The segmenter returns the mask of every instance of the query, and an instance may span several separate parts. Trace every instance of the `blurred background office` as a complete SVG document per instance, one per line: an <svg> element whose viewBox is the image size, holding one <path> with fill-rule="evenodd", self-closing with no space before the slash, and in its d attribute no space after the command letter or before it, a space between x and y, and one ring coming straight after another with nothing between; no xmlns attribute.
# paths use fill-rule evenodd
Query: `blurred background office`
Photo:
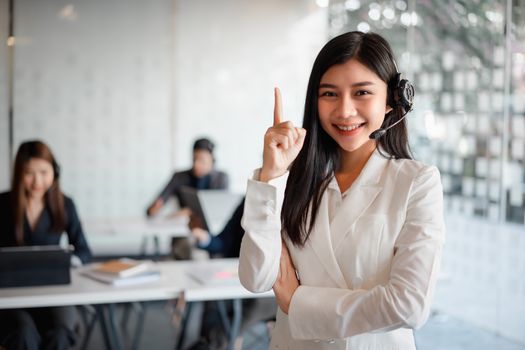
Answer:
<svg viewBox="0 0 525 350"><path fill-rule="evenodd" d="M282 87L285 117L300 124L307 81L315 55L328 39L348 30L377 31L388 39L397 55L399 70L416 85L415 109L409 116L412 150L417 158L440 167L445 192L447 236L442 272L435 299L435 314L417 336L420 349L525 349L525 124L525 1L519 0L271 0L264 1L212 0L0 0L0 191L9 188L11 161L20 142L33 138L43 139L50 145L66 170L61 176L63 190L74 197L82 218L127 217L142 215L148 203L175 169L184 169L191 163L190 145L197 138L208 134L216 143L217 166L229 173L231 190L242 193L248 175L260 164L263 134L271 122L274 85ZM98 242L86 232L93 247Z"/></svg>

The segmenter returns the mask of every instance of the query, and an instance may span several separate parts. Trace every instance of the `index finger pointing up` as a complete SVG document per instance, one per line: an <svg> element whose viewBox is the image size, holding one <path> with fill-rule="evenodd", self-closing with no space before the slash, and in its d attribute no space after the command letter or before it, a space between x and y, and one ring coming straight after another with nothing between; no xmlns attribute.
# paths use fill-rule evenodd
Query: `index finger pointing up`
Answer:
<svg viewBox="0 0 525 350"><path fill-rule="evenodd" d="M282 119L282 105L280 89L276 86L274 89L274 96L275 100L274 105L274 124L272 125L276 126L281 123Z"/></svg>

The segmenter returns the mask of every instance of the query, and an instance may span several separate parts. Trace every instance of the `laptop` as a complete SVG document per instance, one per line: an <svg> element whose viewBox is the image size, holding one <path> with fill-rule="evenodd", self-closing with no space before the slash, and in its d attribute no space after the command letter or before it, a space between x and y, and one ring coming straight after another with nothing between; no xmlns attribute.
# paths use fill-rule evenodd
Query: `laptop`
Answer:
<svg viewBox="0 0 525 350"><path fill-rule="evenodd" d="M242 200L243 195L225 190L199 190L189 187L182 187L180 191L180 195L183 203L192 210L192 212L200 218L204 229L211 233L212 235L216 235L221 232L235 210Z"/></svg>
<svg viewBox="0 0 525 350"><path fill-rule="evenodd" d="M59 246L49 245L44 246L30 246L10 247L0 248L0 287L14 287L37 286L63 284L68 284L71 282L70 275L70 270L71 252Z"/></svg>

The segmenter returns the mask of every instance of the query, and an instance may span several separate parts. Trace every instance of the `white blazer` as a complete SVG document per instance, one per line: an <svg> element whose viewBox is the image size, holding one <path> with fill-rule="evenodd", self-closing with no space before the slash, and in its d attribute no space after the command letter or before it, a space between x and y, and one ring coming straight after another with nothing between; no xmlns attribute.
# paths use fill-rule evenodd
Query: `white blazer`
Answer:
<svg viewBox="0 0 525 350"><path fill-rule="evenodd" d="M326 192L323 196L315 225L305 246L301 249L286 241L301 282L291 301L288 316L279 309L269 348L298 350L319 349L378 349L382 350L393 349L406 350L415 349L412 329L422 326L427 319L440 264L444 235L442 187L438 170L415 161L387 159L375 151L349 190L331 223L329 219ZM249 180L242 223L245 231L240 253L239 274L242 284L250 291L261 292L270 290L277 279L281 250L281 210L288 173L267 183Z"/></svg>

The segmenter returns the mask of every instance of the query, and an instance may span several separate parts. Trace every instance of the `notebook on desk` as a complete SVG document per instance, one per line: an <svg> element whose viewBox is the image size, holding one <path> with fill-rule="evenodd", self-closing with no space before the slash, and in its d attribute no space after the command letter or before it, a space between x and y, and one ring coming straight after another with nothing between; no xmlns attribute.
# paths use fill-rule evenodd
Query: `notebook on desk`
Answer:
<svg viewBox="0 0 525 350"><path fill-rule="evenodd" d="M199 217L202 223L204 229L214 235L220 233L241 201L243 195L224 190L199 190L189 187L184 187L180 189L180 194L185 205L189 207L195 215Z"/></svg>
<svg viewBox="0 0 525 350"><path fill-rule="evenodd" d="M10 247L0 248L0 287L15 287L36 286L62 284L70 284L70 272L71 252L59 246L51 246L30 246Z"/></svg>
<svg viewBox="0 0 525 350"><path fill-rule="evenodd" d="M238 266L222 266L218 265L210 266L206 264L196 265L187 271L188 275L200 283L204 285L235 285L239 283L238 270Z"/></svg>

